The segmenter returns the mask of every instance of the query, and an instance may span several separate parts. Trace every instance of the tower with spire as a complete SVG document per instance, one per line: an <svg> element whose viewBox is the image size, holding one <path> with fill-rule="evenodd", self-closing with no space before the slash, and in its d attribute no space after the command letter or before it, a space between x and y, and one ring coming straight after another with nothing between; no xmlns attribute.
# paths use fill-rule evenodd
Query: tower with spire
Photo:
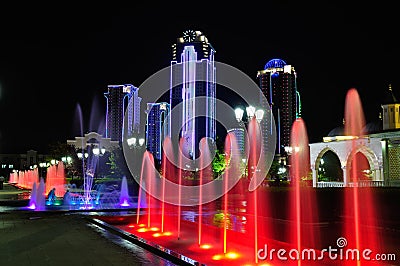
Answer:
<svg viewBox="0 0 400 266"><path fill-rule="evenodd" d="M202 138L206 137L212 140L216 140L216 70L214 58L215 51L211 44L206 37L201 31L187 30L183 34L172 47L171 75L170 96L170 104L171 110L176 107L180 109L181 117L171 122L173 128L180 128L180 136L183 140L183 153L189 158L197 158L199 154L199 143Z"/></svg>
<svg viewBox="0 0 400 266"><path fill-rule="evenodd" d="M382 129L385 130L389 130L400 129L400 114L399 112L400 104L397 100L393 92L391 84L389 84L385 99L381 105L382 109Z"/></svg>

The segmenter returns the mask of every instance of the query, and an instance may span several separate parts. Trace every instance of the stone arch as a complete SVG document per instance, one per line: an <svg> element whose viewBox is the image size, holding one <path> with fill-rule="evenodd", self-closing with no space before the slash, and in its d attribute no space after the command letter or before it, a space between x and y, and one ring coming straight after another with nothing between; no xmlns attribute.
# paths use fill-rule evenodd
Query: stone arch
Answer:
<svg viewBox="0 0 400 266"><path fill-rule="evenodd" d="M87 133L83 136L75 137L75 139L73 140L67 140L67 144L72 145L77 149L82 149L82 145L85 148L92 143L97 145L102 148L104 148L109 151L119 147L119 142L117 141L113 141L109 138L105 138L100 134L96 132L91 132ZM92 140L96 140L93 143Z"/></svg>
<svg viewBox="0 0 400 266"><path fill-rule="evenodd" d="M367 146L363 145L358 145L349 152L347 156L345 161L346 163L346 168L347 176L350 177L351 164L356 154L359 152L365 156L368 161L371 170L373 171L372 180L379 180L378 173L380 168L379 167L379 161L377 156L372 149Z"/></svg>
<svg viewBox="0 0 400 266"><path fill-rule="evenodd" d="M337 157L340 163L340 167L343 168L342 161L343 163L343 161L339 154L333 147L327 146L326 146L319 152L315 160L314 165L315 176L318 178L319 174L319 170L322 157L328 152L330 151L331 152Z"/></svg>
<svg viewBox="0 0 400 266"><path fill-rule="evenodd" d="M93 139L97 141L97 143L101 144L103 140L103 137L99 134L95 132L91 132L87 134L86 133L84 139L84 143L89 143L91 139L92 141Z"/></svg>

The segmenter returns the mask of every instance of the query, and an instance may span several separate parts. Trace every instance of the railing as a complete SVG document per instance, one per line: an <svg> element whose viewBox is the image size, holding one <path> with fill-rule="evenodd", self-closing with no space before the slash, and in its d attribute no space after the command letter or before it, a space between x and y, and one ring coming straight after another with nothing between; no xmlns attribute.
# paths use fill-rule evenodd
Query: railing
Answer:
<svg viewBox="0 0 400 266"><path fill-rule="evenodd" d="M385 185L384 181L377 181L365 180L363 181L359 181L355 183L351 182L346 186L350 187L384 187L388 185ZM345 187L344 182L330 182L320 181L322 182L317 182L316 188L336 187Z"/></svg>
<svg viewBox="0 0 400 266"><path fill-rule="evenodd" d="M352 182L348 183L348 187L383 187L385 186L384 181L379 181L363 180L364 181Z"/></svg>
<svg viewBox="0 0 400 266"><path fill-rule="evenodd" d="M322 182L317 182L317 186L315 187L319 188L334 187L344 187L344 183L342 182L330 182L320 181Z"/></svg>

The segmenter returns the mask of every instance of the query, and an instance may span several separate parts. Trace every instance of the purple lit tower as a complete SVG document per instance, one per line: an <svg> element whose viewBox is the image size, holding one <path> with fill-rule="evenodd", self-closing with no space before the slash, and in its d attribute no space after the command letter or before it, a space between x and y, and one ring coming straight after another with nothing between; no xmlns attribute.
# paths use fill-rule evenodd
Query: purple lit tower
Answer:
<svg viewBox="0 0 400 266"><path fill-rule="evenodd" d="M147 116L146 123L146 147L149 152L151 152L155 160L160 164L162 157L162 145L164 141L164 137L171 134L168 131L169 127L168 123L170 119L166 119L170 111L170 107L169 103L163 102L159 103L147 103L147 108L145 112ZM165 133L164 130L168 130Z"/></svg>
<svg viewBox="0 0 400 266"><path fill-rule="evenodd" d="M179 121L171 121L172 128L178 126L180 129L180 136L184 138L184 144L183 151L188 158L198 158L199 142L204 136L215 140L216 134L216 122L215 117L216 113L216 70L214 60L215 50L201 31L187 30L183 34L172 47L173 58L171 64L170 106L172 111L178 104L181 109L181 116ZM198 101L198 97L203 98Z"/></svg>
<svg viewBox="0 0 400 266"><path fill-rule="evenodd" d="M106 137L114 141L121 141L124 134L131 136L139 133L140 123L140 107L141 99L138 95L138 88L130 84L126 84L122 85L108 85L108 91L104 95L107 100L106 125ZM124 119L127 119L127 128L124 128Z"/></svg>

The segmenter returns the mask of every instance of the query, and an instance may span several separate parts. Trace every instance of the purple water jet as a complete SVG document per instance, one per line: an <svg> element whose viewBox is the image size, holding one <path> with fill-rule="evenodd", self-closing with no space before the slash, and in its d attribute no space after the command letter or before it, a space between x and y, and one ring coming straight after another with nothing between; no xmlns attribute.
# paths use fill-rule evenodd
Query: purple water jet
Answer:
<svg viewBox="0 0 400 266"><path fill-rule="evenodd" d="M126 176L123 176L122 179L121 184L120 195L119 202L120 206L125 207L129 207L130 205L130 200L128 188L127 180Z"/></svg>
<svg viewBox="0 0 400 266"><path fill-rule="evenodd" d="M34 182L32 188L31 192L30 199L29 203L28 208L33 210L36 209L36 198L37 190L37 186L36 182Z"/></svg>

